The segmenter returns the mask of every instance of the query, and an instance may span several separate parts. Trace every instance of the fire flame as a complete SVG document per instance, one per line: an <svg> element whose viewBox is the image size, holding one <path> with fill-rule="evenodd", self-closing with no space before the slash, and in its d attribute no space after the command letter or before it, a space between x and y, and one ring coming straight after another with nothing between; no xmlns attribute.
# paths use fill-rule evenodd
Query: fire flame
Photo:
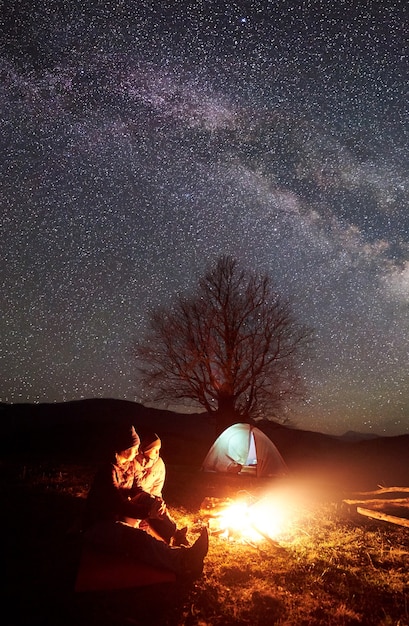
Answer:
<svg viewBox="0 0 409 626"><path fill-rule="evenodd" d="M244 500L238 500L228 505L216 516L213 526L225 537L231 539L241 539L255 542L263 539L272 539L278 537L291 523L291 513L289 507L284 501L270 498L265 498L254 503L249 503Z"/></svg>

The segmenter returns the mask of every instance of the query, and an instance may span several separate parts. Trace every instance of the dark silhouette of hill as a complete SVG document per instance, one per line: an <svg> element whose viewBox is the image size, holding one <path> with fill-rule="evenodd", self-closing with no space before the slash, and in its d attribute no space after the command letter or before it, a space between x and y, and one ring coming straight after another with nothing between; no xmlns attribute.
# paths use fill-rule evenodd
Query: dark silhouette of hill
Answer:
<svg viewBox="0 0 409 626"><path fill-rule="evenodd" d="M0 417L2 434L0 444L0 455L5 456L16 455L32 459L59 458L65 460L92 461L104 458L108 454L112 452L112 447L118 425L133 424L141 436L146 432L159 432L162 439L164 455L168 455L168 461L178 463L190 463L198 460L196 448L205 448L213 442L214 427L209 417L205 414L188 415L147 407L131 401L116 399L86 399L60 403L26 404L0 404Z"/></svg>
<svg viewBox="0 0 409 626"><path fill-rule="evenodd" d="M152 408L130 401L115 399L89 399L62 403L44 404L0 404L1 431L0 453L3 458L8 457L38 461L57 460L63 462L93 462L101 460L111 453L117 424L133 424L141 435L149 431L158 432L163 442L162 454L166 462L175 465L189 465L199 468L209 448L216 436L216 426L207 413L185 414ZM409 435L353 440L326 435L321 433L293 428L269 421L261 421L256 425L267 434L279 449L291 472L300 476L307 476L356 489L373 488L380 484L387 486L409 485L409 465L407 461L409 449Z"/></svg>
<svg viewBox="0 0 409 626"><path fill-rule="evenodd" d="M379 485L389 486L404 485L409 485L409 465L407 461L409 454L409 435L405 435L390 437L376 437L354 441L310 431L287 428L278 424L264 421L260 427L272 440L277 446L290 468L299 474L305 473L322 481L326 480L357 489L372 489Z"/></svg>
<svg viewBox="0 0 409 626"><path fill-rule="evenodd" d="M370 433L364 433L353 431L350 431L352 430L346 432L342 435L338 437L345 441L358 441L378 438L379 436L378 434Z"/></svg>

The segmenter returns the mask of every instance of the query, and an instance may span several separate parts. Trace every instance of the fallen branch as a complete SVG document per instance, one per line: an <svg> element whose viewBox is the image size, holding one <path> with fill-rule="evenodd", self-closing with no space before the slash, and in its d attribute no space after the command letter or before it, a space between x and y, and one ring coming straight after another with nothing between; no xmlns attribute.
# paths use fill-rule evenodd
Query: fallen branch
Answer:
<svg viewBox="0 0 409 626"><path fill-rule="evenodd" d="M253 548L263 557L267 555L268 554L257 545L253 543L246 539L243 539L243 542L247 545Z"/></svg>
<svg viewBox="0 0 409 626"><path fill-rule="evenodd" d="M357 507L357 512L362 515L379 520L380 520L407 527L409 528L409 519L394 516L385 514L378 511L367 509L361 507Z"/></svg>
<svg viewBox="0 0 409 626"><path fill-rule="evenodd" d="M409 487L380 487L376 490L367 492L354 492L353 496L354 495L357 497L363 497L367 496L378 495L387 493L400 492L405 493L409 492Z"/></svg>
<svg viewBox="0 0 409 626"><path fill-rule="evenodd" d="M344 499L343 503L350 505L360 504L362 503L371 504L371 506L386 505L404 505L406 504L409 508L409 498L372 499L370 498L366 499L363 498L359 499Z"/></svg>

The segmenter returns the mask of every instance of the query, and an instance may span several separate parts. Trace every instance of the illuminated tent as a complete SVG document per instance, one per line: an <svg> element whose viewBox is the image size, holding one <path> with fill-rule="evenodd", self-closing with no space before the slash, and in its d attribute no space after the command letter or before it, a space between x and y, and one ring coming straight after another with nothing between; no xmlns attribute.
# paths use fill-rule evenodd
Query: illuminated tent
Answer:
<svg viewBox="0 0 409 626"><path fill-rule="evenodd" d="M216 440L210 449L202 464L202 470L212 472L221 472L238 473L249 468L254 468L257 477L282 475L288 473L288 469L282 457L274 443L258 428L244 423L237 423L227 428Z"/></svg>

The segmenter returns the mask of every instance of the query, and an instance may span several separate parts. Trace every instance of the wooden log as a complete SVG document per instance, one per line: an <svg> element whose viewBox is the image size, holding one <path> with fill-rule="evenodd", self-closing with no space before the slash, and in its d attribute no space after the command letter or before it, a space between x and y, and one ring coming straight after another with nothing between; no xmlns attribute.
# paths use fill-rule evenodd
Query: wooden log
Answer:
<svg viewBox="0 0 409 626"><path fill-rule="evenodd" d="M409 498L401 498L373 499L370 498L366 499L344 499L343 503L350 505L356 505L364 503L368 505L369 504L372 506L398 505L409 506Z"/></svg>
<svg viewBox="0 0 409 626"><path fill-rule="evenodd" d="M399 492L405 493L409 492L409 487L401 487L395 486L397 487L379 487L379 489L367 492L355 492L351 495L353 495L356 497L361 497L377 495L388 493Z"/></svg>
<svg viewBox="0 0 409 626"><path fill-rule="evenodd" d="M362 515L375 519L403 526L409 528L409 519L397 517L397 516L388 515L379 511L367 509L361 507L357 507L357 512Z"/></svg>
<svg viewBox="0 0 409 626"><path fill-rule="evenodd" d="M204 516L215 517L219 515L229 506L234 503L231 498L224 498L206 497L203 501L200 506L200 514Z"/></svg>
<svg viewBox="0 0 409 626"><path fill-rule="evenodd" d="M271 545L280 550L286 551L284 547L280 545L280 543L271 538L269 535L265 533L254 524L251 524L251 527L257 532Z"/></svg>

